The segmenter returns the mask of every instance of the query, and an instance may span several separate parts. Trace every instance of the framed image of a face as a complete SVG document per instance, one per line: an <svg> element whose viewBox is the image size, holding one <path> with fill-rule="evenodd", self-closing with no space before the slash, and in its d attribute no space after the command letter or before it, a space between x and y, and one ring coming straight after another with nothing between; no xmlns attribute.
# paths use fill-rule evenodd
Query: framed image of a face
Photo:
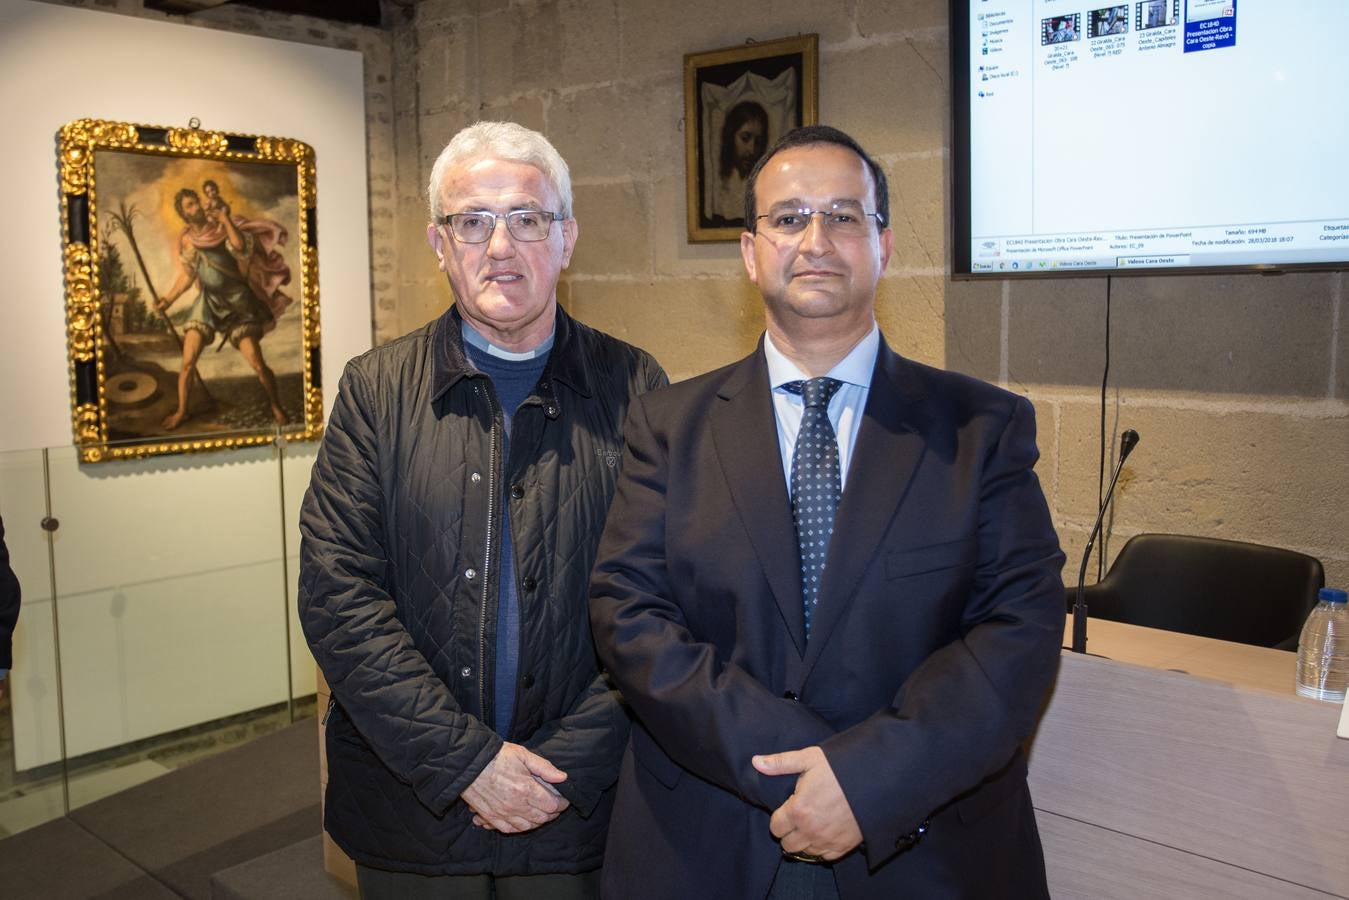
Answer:
<svg viewBox="0 0 1349 900"><path fill-rule="evenodd" d="M312 440L321 434L315 173L313 148L297 140L81 119L65 125L58 136L73 432L83 462L264 444L277 438Z"/></svg>
<svg viewBox="0 0 1349 900"><path fill-rule="evenodd" d="M745 227L744 184L755 163L780 136L795 127L817 123L818 85L818 35L808 35L685 56L685 114L688 240L692 242L736 241Z"/></svg>

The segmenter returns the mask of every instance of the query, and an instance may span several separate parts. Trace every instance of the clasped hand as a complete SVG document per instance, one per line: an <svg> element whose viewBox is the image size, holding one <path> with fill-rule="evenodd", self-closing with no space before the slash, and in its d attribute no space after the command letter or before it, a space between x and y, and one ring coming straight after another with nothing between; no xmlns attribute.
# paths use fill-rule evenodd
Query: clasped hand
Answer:
<svg viewBox="0 0 1349 900"><path fill-rule="evenodd" d="M770 816L770 831L779 841L784 852L832 861L846 855L862 843L863 835L845 795L822 749L817 745L798 750L768 755L757 755L752 758L753 767L763 775L772 776L798 775L794 793Z"/></svg>
<svg viewBox="0 0 1349 900"><path fill-rule="evenodd" d="M474 811L474 825L509 834L531 830L554 819L568 807L570 803L552 786L566 781L567 775L544 758L517 744L506 742L495 757L462 794L461 798Z"/></svg>

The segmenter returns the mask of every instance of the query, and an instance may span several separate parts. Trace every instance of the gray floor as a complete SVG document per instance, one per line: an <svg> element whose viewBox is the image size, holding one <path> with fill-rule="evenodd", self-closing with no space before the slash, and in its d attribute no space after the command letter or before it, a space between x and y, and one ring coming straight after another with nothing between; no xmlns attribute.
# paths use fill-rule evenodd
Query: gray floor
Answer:
<svg viewBox="0 0 1349 900"><path fill-rule="evenodd" d="M322 872L316 725L311 718L75 810L66 816L0 841L0 891L5 897L62 900L66 898L191 898L229 900L263 900L267 898L348 898L355 894Z"/></svg>
<svg viewBox="0 0 1349 900"><path fill-rule="evenodd" d="M67 764L54 763L20 772L15 772L12 725L7 696L0 697L0 838L4 838L60 816L67 807L73 809L164 774L167 770L181 768L288 726L294 720L315 714L315 696L296 698L293 711L285 702L67 760Z"/></svg>

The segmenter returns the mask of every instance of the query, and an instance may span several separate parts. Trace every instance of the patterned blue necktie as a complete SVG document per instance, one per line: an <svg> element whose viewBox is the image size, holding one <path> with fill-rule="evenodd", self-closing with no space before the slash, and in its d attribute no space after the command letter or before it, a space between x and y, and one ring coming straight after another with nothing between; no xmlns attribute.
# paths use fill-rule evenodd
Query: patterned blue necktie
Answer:
<svg viewBox="0 0 1349 900"><path fill-rule="evenodd" d="M800 555L805 634L809 637L812 614L816 604L835 516L841 493L841 480L838 444L828 413L829 401L843 383L833 378L819 377L808 380L785 383L782 388L803 397L804 410L791 465L792 508Z"/></svg>

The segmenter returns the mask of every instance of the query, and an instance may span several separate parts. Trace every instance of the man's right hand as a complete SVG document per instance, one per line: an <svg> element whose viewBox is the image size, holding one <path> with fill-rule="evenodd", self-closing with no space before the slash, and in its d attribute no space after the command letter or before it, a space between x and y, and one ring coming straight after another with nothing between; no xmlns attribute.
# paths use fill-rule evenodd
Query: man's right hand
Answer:
<svg viewBox="0 0 1349 900"><path fill-rule="evenodd" d="M493 759L461 796L484 825L503 833L517 833L527 831L554 819L566 809L570 803L550 786L564 782L568 776L544 758L519 745L507 742Z"/></svg>

